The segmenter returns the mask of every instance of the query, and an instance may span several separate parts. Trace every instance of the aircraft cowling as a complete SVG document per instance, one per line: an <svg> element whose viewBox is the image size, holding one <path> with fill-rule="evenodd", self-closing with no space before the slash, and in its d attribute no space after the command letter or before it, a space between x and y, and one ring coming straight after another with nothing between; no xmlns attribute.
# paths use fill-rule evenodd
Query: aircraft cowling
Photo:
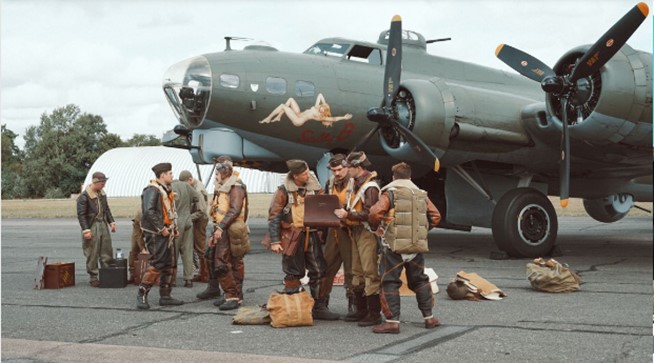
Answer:
<svg viewBox="0 0 654 363"><path fill-rule="evenodd" d="M442 81L437 79L427 80L412 79L401 82L400 89L396 98L392 103L399 122L410 129L428 145L435 149L436 154L440 158L449 147L451 131L455 123L455 104L453 95ZM421 163L425 162L403 138L391 127L382 126L380 130L380 137L381 145L388 154L399 160L406 160Z"/></svg>
<svg viewBox="0 0 654 363"><path fill-rule="evenodd" d="M587 83L587 91L572 93L568 115L570 138L598 146L618 144L632 148L651 148L652 134L652 59L650 54L635 50L628 45L624 45L619 52L596 73L579 81ZM582 46L573 49L560 58L553 70L558 74L570 73L566 71L590 46ZM548 93L546 104L557 128L561 128L561 109L559 96ZM572 105L581 107L573 109Z"/></svg>

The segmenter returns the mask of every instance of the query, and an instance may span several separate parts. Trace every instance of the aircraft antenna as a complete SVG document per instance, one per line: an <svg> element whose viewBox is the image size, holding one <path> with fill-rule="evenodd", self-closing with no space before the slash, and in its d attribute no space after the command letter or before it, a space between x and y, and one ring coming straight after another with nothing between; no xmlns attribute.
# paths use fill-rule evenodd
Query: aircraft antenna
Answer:
<svg viewBox="0 0 654 363"><path fill-rule="evenodd" d="M253 40L249 38L230 36L225 36L224 38L226 42L226 46L225 51L230 51L232 50L231 45L231 40Z"/></svg>

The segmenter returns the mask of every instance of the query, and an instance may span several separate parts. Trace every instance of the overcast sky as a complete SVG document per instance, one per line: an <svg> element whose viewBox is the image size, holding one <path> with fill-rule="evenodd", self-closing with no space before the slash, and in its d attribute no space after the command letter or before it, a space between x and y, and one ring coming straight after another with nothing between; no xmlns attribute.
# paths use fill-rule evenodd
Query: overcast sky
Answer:
<svg viewBox="0 0 654 363"><path fill-rule="evenodd" d="M163 74L169 66L189 57L225 49L224 36L240 36L265 41L281 51L301 52L319 39L334 36L376 42L380 31L387 29L394 13L402 16L404 28L422 33L427 39L452 37L452 41L428 45L429 53L508 70L493 54L498 43L505 43L524 50L552 67L564 52L578 45L592 43L637 3L623 0L546 1L522 0L372 1L235 1L76 0L66 1L0 0L0 36L1 122L19 135L18 145L22 147L25 128L39 124L40 115L71 103L78 105L82 111L102 116L109 131L127 139L135 133L161 135L177 123L160 87ZM628 42L634 48L652 52L652 18L651 14ZM249 43L233 42L232 47L239 50Z"/></svg>

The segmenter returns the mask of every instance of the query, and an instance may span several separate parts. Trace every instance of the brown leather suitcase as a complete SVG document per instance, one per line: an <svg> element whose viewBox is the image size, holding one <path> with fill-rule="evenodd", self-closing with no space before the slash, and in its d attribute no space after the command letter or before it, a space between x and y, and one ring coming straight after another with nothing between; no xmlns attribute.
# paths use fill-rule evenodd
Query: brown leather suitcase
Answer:
<svg viewBox="0 0 654 363"><path fill-rule="evenodd" d="M336 209L340 209L338 197L335 195L307 195L304 201L305 205L304 224L306 227L317 228L337 228L341 226L340 219L332 212Z"/></svg>

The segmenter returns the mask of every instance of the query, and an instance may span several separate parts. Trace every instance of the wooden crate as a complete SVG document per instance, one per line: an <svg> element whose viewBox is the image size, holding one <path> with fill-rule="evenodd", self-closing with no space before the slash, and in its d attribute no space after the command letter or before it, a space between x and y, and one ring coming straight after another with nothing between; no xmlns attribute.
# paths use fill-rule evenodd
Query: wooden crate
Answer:
<svg viewBox="0 0 654 363"><path fill-rule="evenodd" d="M55 289L67 287L75 285L75 264L71 262L70 263L64 262L58 262L54 263L50 263L46 264L44 272L44 289Z"/></svg>

